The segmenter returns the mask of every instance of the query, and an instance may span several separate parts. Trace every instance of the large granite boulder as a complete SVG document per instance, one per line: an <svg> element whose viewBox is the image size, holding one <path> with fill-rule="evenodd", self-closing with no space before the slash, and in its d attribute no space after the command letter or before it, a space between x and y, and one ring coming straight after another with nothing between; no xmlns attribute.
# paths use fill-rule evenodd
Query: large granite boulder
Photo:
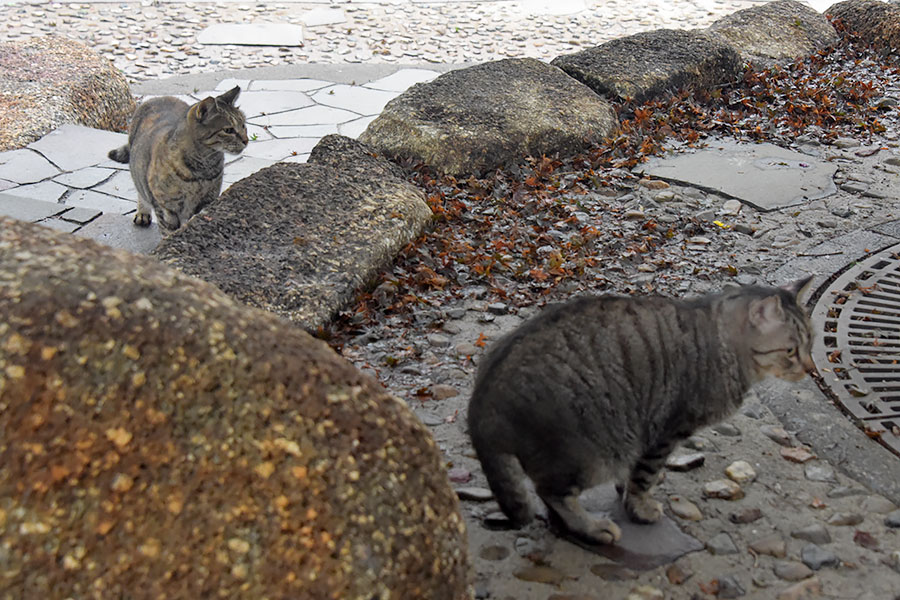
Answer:
<svg viewBox="0 0 900 600"><path fill-rule="evenodd" d="M742 62L736 51L722 40L698 31L659 29L621 38L572 54L559 56L551 62L598 93L619 101L627 99L640 103L683 89L707 88L738 80L742 73Z"/></svg>
<svg viewBox="0 0 900 600"><path fill-rule="evenodd" d="M719 19L708 28L708 32L721 38L737 50L744 61L752 63L757 69L785 63L807 56L837 43L840 37L825 16L809 6L796 0L776 0L735 12Z"/></svg>
<svg viewBox="0 0 900 600"><path fill-rule="evenodd" d="M125 77L111 62L83 44L60 36L50 35L25 40L0 42L0 151L22 148L60 126L67 123L114 131L126 131L128 122L136 106Z"/></svg>
<svg viewBox="0 0 900 600"><path fill-rule="evenodd" d="M470 599L465 529L437 447L426 429L405 405L317 340L271 313L240 305L214 287L151 260L23 222L0 218L0 509L0 588L19 598L165 598L170 600L293 598L358 600L423 598L449 600Z"/></svg>
<svg viewBox="0 0 900 600"><path fill-rule="evenodd" d="M833 5L827 11L833 18L842 22L846 29L859 35L862 39L878 48L888 52L900 52L900 3L885 3L878 0L847 0Z"/></svg>
<svg viewBox="0 0 900 600"><path fill-rule="evenodd" d="M220 198L191 219L187 227L162 240L153 255L180 270L212 283L239 301L279 313L312 332L323 325L383 268L393 260L399 250L422 232L432 215L420 190L400 177L396 167L352 139L334 135L323 138L313 151L308 164L279 163L255 173L231 186Z"/></svg>
<svg viewBox="0 0 900 600"><path fill-rule="evenodd" d="M430 82L418 84L390 102L383 111L368 127L359 139L391 157L421 161L444 173L456 175L475 174L521 161L524 157L578 152L609 135L618 124L612 107L584 86L568 77L560 70L535 59L522 58L501 60L447 73Z"/></svg>

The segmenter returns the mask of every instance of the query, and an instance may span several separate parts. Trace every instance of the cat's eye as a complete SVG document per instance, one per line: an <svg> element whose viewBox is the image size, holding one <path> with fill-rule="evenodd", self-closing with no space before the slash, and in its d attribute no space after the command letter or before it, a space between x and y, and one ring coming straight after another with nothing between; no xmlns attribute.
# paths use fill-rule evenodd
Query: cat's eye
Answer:
<svg viewBox="0 0 900 600"><path fill-rule="evenodd" d="M225 133L232 135L236 133L235 129L231 127L229 127L224 129Z"/></svg>
<svg viewBox="0 0 900 600"><path fill-rule="evenodd" d="M796 356L797 354L797 348L793 347L788 349L786 353L787 357L792 358Z"/></svg>

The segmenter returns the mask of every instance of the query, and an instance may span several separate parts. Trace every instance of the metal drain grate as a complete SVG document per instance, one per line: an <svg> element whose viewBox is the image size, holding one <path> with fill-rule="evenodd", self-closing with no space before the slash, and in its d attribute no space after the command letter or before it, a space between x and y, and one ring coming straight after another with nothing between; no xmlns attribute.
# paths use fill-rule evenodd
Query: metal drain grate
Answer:
<svg viewBox="0 0 900 600"><path fill-rule="evenodd" d="M900 456L900 243L881 251L851 265L824 290L812 312L814 326L819 327L813 347L813 359L822 377L820 383L854 419L858 420L870 437L877 439Z"/></svg>

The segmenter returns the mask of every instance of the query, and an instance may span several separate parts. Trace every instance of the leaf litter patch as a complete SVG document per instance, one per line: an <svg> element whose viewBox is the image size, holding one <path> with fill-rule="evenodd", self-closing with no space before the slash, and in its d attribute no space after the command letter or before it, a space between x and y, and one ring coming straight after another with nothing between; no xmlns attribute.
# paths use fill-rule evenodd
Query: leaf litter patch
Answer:
<svg viewBox="0 0 900 600"><path fill-rule="evenodd" d="M441 324L440 308L462 298L477 297L486 303L499 302L512 308L558 300L579 292L654 293L679 296L703 292L739 277L749 259L758 266L783 261L761 246L752 258L741 251L751 231L732 226L726 217L700 218L699 214L722 205L686 191L673 195L664 181L640 179L630 169L665 150L703 147L710 138L731 138L741 141L767 141L784 147L814 141L825 145L847 136L880 151L883 141L900 133L900 108L890 99L900 97L898 57L880 55L848 36L842 44L789 65L758 71L747 68L740 83L619 108L621 126L617 134L585 154L567 158L528 158L515 167L495 171L485 178L440 176L421 165L406 164L414 183L424 190L435 216L433 229L407 246L369 290L320 334L339 350L352 338L390 328L420 330Z"/></svg>

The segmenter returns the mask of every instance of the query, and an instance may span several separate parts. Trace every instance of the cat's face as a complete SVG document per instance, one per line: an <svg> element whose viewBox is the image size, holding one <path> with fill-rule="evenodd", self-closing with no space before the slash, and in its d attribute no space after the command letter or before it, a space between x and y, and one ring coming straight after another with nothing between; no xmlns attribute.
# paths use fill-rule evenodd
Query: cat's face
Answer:
<svg viewBox="0 0 900 600"><path fill-rule="evenodd" d="M195 114L197 138L200 143L216 151L238 154L246 147L248 140L244 113L233 105L241 89L237 86L231 90L217 97L208 97L195 105L192 112Z"/></svg>
<svg viewBox="0 0 900 600"><path fill-rule="evenodd" d="M768 375L791 381L798 381L804 378L806 374L814 372L815 368L811 357L812 331L809 319L796 300L798 293L812 278L808 278L786 288L787 294L776 293L766 297L751 300L748 307L750 327L749 342L755 369L760 379Z"/></svg>

